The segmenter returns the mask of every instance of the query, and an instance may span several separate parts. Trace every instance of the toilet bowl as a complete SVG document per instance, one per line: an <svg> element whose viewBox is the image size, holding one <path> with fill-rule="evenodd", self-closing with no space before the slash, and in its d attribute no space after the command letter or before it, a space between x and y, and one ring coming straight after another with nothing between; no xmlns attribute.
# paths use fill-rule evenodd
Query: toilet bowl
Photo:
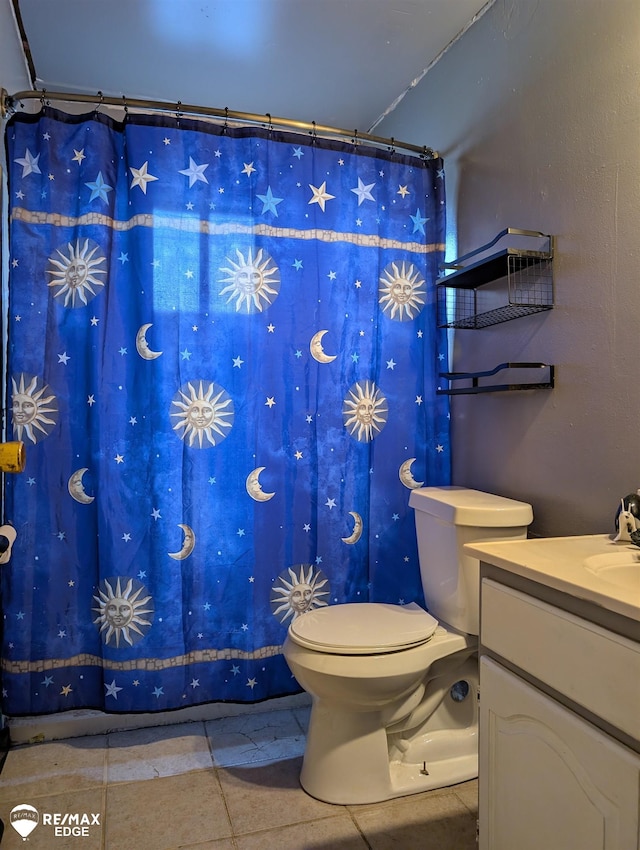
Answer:
<svg viewBox="0 0 640 850"><path fill-rule="evenodd" d="M346 647L311 648L298 643L294 621L282 650L297 681L313 698L300 784L310 795L326 802L344 804L371 803L459 782L477 776L477 638L440 627L427 612L422 611L428 636L406 648L380 645L366 655L360 645L356 655L345 654ZM366 609L378 633L384 631L384 615L396 608L395 625L406 615L415 629L415 610L405 611L403 607L370 603L349 603L321 609L308 614L331 633L333 612L357 618L361 609ZM457 714L459 720L455 748L442 748L443 731ZM457 685L464 698L456 702L450 691ZM431 724L422 721L425 710L434 719ZM440 715L435 709L442 704Z"/></svg>
<svg viewBox="0 0 640 850"><path fill-rule="evenodd" d="M462 552L462 544L469 541L524 538L533 513L528 504L464 488L445 487L413 489L409 503L415 509L421 574L428 611L413 603L406 605L369 602L338 604L300 614L292 621L282 650L285 658L299 685L313 697L300 783L310 795L328 803L347 804L373 803L458 783L477 777L478 681L478 599L479 563ZM452 622L444 621L441 612L446 610Z"/></svg>

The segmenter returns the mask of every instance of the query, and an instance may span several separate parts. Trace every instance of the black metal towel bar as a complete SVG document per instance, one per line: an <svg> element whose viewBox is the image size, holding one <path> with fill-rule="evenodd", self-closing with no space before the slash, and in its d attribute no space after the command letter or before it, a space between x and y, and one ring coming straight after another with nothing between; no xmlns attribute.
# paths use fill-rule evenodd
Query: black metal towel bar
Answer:
<svg viewBox="0 0 640 850"><path fill-rule="evenodd" d="M438 388L436 393L449 395L460 394L474 394L486 392L493 392L538 389L549 389L554 387L554 365L537 362L507 362L498 365L492 370L472 372L446 372L440 373L440 377L450 381L466 380L471 381L471 385L460 387ZM523 369L547 370L547 380L528 382L519 382L500 384L479 384L480 379L493 376L504 370L520 370Z"/></svg>

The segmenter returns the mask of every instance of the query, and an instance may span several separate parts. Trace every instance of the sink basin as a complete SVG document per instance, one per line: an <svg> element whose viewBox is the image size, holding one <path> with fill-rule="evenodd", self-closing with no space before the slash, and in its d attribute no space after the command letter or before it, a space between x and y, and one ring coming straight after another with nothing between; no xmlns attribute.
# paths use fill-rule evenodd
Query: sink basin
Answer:
<svg viewBox="0 0 640 850"><path fill-rule="evenodd" d="M640 548L630 543L614 542L611 533L550 538L533 538L464 544L464 551L485 563L579 599L634 621L634 635L640 635Z"/></svg>
<svg viewBox="0 0 640 850"><path fill-rule="evenodd" d="M623 588L640 592L640 548L635 551L627 548L623 551L591 556L585 559L584 565L587 570L602 579Z"/></svg>

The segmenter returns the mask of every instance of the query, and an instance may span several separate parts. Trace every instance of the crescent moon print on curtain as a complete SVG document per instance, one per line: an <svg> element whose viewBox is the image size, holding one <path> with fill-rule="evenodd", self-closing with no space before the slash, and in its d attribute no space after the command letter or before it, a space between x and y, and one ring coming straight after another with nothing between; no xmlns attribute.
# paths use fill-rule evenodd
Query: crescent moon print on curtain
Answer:
<svg viewBox="0 0 640 850"><path fill-rule="evenodd" d="M448 396L436 393L439 372L447 370L446 332L435 327L435 286L444 253L444 163L346 142L162 116L128 115L122 124L104 114L69 115L45 106L39 115L13 115L6 126L10 207L9 304L6 312L8 431L27 446L26 470L5 480L6 519L19 530L11 561L0 571L4 624L2 652L3 710L13 716L87 708L116 712L152 712L216 701L250 702L300 691L280 653L289 624L309 611L343 602L423 603L410 489L450 483Z"/></svg>

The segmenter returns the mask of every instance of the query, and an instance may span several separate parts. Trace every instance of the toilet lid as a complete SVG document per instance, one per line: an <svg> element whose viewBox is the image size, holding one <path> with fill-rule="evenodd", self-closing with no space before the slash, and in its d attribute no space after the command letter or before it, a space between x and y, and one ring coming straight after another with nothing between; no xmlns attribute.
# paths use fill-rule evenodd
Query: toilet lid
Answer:
<svg viewBox="0 0 640 850"><path fill-rule="evenodd" d="M431 638L439 622L417 604L399 605L380 603L345 603L309 611L296 618L289 627L290 635L295 642L304 647L342 655L381 654L417 646Z"/></svg>

